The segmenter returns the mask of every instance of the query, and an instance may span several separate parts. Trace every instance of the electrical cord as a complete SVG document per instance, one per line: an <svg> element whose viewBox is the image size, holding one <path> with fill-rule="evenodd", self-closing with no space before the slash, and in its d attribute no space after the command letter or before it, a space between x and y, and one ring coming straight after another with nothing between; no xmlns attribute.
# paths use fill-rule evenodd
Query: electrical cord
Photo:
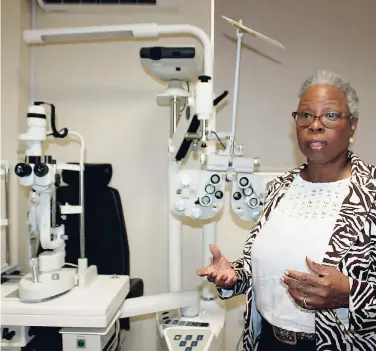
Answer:
<svg viewBox="0 0 376 351"><path fill-rule="evenodd" d="M184 106L180 109L179 113L183 112L187 105L187 100L189 99L185 99L185 101ZM190 90L189 82L187 81L186 80L187 88L188 93Z"/></svg>
<svg viewBox="0 0 376 351"><path fill-rule="evenodd" d="M214 134L217 138L219 142L226 151L226 148L225 143L224 145L216 132L212 130L212 134L213 132ZM198 143L201 139L202 137L202 134L197 140ZM206 132L205 135L208 135L208 132Z"/></svg>
<svg viewBox="0 0 376 351"><path fill-rule="evenodd" d="M78 265L70 263L64 263L64 265L73 267L77 268L78 266Z"/></svg>
<svg viewBox="0 0 376 351"><path fill-rule="evenodd" d="M119 326L119 331L117 340L117 344L114 350L115 351L121 351L119 350L118 350L120 346L121 340L121 334L120 336L121 332L120 328Z"/></svg>
<svg viewBox="0 0 376 351"><path fill-rule="evenodd" d="M120 323L118 319L115 323L115 333L114 338L109 346L105 348L109 351L116 351L119 344L120 334Z"/></svg>
<svg viewBox="0 0 376 351"><path fill-rule="evenodd" d="M186 100L183 107L179 110L179 113L182 113L186 107L187 105L187 100Z"/></svg>
<svg viewBox="0 0 376 351"><path fill-rule="evenodd" d="M211 133L213 133L216 137L219 142L224 149L226 149L226 147L220 139L218 135L215 131L211 131ZM202 137L202 136L197 140L200 141ZM209 132L206 132L206 136L208 133Z"/></svg>
<svg viewBox="0 0 376 351"><path fill-rule="evenodd" d="M221 144L224 149L226 149L226 147L220 139L218 135L215 131L211 131L213 134L214 132L214 134L218 140L220 144Z"/></svg>
<svg viewBox="0 0 376 351"><path fill-rule="evenodd" d="M225 143L224 145L216 132L212 131L217 138L218 140L221 144L224 149L226 149ZM197 140L198 143L201 139L202 137L202 134ZM206 132L205 135L208 135L208 132Z"/></svg>

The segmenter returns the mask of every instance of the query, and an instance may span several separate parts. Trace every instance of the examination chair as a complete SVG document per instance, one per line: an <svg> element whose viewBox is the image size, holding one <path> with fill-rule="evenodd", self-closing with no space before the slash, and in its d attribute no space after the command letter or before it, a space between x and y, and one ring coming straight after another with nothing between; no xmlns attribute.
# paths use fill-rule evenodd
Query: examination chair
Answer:
<svg viewBox="0 0 376 351"><path fill-rule="evenodd" d="M85 197L84 201L85 217L85 254L89 265L96 265L98 269L98 274L113 275L130 275L130 267L129 246L121 199L118 190L109 186L113 172L111 164L85 164L84 181ZM76 263L80 256L80 226L79 215L68 215L64 221L59 214L57 214L57 224L65 224L65 232L68 236L66 243L66 263ZM64 170L62 174L62 183L66 184L57 188L56 197L56 202L60 204L68 203L72 205L79 205L79 172ZM31 332L36 334L36 345L24 349L25 351L38 350L36 351L52 350L57 351L62 349L61 338L57 328L32 328ZM130 278L130 291L127 298L139 297L143 295L144 287L143 280L139 278ZM121 330L130 330L129 318L120 319ZM38 255L44 250L39 248ZM50 344L54 338L54 347Z"/></svg>

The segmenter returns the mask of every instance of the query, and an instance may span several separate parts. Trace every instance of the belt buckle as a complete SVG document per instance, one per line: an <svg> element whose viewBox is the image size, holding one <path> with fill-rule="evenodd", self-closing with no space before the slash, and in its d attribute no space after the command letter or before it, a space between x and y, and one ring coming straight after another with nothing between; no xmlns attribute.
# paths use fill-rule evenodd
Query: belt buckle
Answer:
<svg viewBox="0 0 376 351"><path fill-rule="evenodd" d="M273 326L273 331L275 338L284 343L291 345L296 345L297 343L297 336L295 332L286 330Z"/></svg>

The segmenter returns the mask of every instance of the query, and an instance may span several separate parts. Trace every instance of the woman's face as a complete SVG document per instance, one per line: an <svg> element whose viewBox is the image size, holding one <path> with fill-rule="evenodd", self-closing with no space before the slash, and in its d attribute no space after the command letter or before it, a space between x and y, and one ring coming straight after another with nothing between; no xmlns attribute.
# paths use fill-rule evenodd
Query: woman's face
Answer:
<svg viewBox="0 0 376 351"><path fill-rule="evenodd" d="M296 125L296 129L298 142L301 152L306 156L309 161L319 163L326 163L334 160L341 156L343 153L347 153L350 137L354 134L357 124L357 119L341 118L334 128L327 128L323 126L319 119L315 118L309 127L303 127ZM346 97L343 92L334 86L325 84L317 84L306 90L299 103L297 112L302 113L308 113L317 116L330 112L340 112L348 116L349 114L348 106Z"/></svg>

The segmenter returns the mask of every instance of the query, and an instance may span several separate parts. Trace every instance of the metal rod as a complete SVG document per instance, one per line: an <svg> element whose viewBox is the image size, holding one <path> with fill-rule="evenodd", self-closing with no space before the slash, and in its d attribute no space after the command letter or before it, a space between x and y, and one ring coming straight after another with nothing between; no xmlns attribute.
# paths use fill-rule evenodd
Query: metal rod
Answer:
<svg viewBox="0 0 376 351"><path fill-rule="evenodd" d="M31 261L32 274L33 280L34 283L38 283L39 279L39 274L37 264L38 264L38 260L36 258L32 258Z"/></svg>
<svg viewBox="0 0 376 351"><path fill-rule="evenodd" d="M207 128L206 124L206 120L202 120L202 141L205 143L207 141L206 132Z"/></svg>
<svg viewBox="0 0 376 351"><path fill-rule="evenodd" d="M30 259L35 258L35 257L37 254L37 242L36 237L33 232L32 234L31 232L30 237Z"/></svg>
<svg viewBox="0 0 376 351"><path fill-rule="evenodd" d="M82 209L80 216L80 254L82 259L86 258L85 257L85 211L84 200L85 202L84 189L85 185L84 184L84 162L81 166L80 173L80 184L79 188L80 188L79 202Z"/></svg>
<svg viewBox="0 0 376 351"><path fill-rule="evenodd" d="M186 132L185 137L188 140L193 140L198 139L202 136L198 133L187 133Z"/></svg>
<svg viewBox="0 0 376 351"><path fill-rule="evenodd" d="M171 137L175 134L178 122L179 114L179 102L177 96L174 96L172 100L172 111L171 124L171 128L170 135Z"/></svg>
<svg viewBox="0 0 376 351"><path fill-rule="evenodd" d="M237 45L236 64L234 84L233 110L232 120L231 143L231 155L233 155L234 151L236 132L237 107L238 101L239 80L240 72L241 53L242 41L243 34L238 28L237 33ZM242 24L242 20L240 20L239 23Z"/></svg>
<svg viewBox="0 0 376 351"><path fill-rule="evenodd" d="M4 279L11 279L20 280L25 276L23 275L2 275L1 277Z"/></svg>
<svg viewBox="0 0 376 351"><path fill-rule="evenodd" d="M7 167L4 169L5 173L5 216L8 221L8 223L5 229L6 235L6 261L10 266L10 242L9 217L9 168Z"/></svg>
<svg viewBox="0 0 376 351"><path fill-rule="evenodd" d="M51 224L52 228L55 228L56 226L56 186L54 186L54 192L53 190L51 201L52 199L52 207ZM54 164L53 169L54 167L53 174L56 175L56 164Z"/></svg>

